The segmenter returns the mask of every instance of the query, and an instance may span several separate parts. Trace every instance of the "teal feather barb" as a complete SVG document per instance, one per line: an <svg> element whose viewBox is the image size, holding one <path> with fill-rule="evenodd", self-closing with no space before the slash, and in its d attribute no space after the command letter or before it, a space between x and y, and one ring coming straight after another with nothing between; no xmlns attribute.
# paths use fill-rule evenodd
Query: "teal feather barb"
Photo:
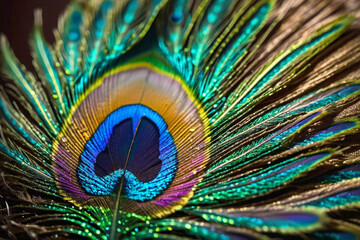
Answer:
<svg viewBox="0 0 360 240"><path fill-rule="evenodd" d="M8 239L272 239L359 239L360 175L360 24L360 5L357 1L193 0L103 0L79 1L73 0L60 17L53 44L48 43L43 35L41 10L35 10L35 22L30 39L31 53L36 73L29 72L17 59L6 37L0 36L1 62L0 112L0 225L0 235Z"/></svg>

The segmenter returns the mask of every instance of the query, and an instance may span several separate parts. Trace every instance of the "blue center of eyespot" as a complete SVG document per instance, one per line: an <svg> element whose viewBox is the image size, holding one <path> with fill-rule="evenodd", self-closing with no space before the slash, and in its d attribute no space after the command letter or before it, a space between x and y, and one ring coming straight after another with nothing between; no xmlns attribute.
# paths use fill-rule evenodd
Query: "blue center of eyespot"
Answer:
<svg viewBox="0 0 360 240"><path fill-rule="evenodd" d="M124 106L111 113L101 124L85 145L83 153L80 156L80 162L77 170L79 182L86 192L96 195L109 195L117 192L121 178L124 177L124 182L122 194L133 200L142 201L150 200L162 193L172 181L176 173L178 161L177 158L177 151L175 147L173 138L167 129L167 125L163 119L159 114L147 107L138 104Z"/></svg>

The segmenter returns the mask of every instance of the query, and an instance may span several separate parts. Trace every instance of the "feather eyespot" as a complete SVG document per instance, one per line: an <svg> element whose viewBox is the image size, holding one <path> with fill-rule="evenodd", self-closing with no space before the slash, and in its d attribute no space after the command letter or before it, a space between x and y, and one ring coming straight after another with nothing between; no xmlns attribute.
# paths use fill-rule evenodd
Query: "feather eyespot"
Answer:
<svg viewBox="0 0 360 240"><path fill-rule="evenodd" d="M80 183L87 193L98 195L108 195L116 192L123 177L125 180L123 190L125 195L130 199L140 201L150 200L159 195L170 183L173 179L177 168L177 152L173 142L173 139L167 128L166 124L159 114L142 105L137 104L121 107L110 114L100 125L89 141L85 144L85 148L80 157L80 163L78 169L78 175Z"/></svg>
<svg viewBox="0 0 360 240"><path fill-rule="evenodd" d="M186 203L200 179L203 168L208 157L206 146L206 119L202 110L188 91L183 86L180 77L173 73L159 71L158 67L140 62L135 64L125 64L105 74L96 81L91 89L79 102L67 121L53 148L54 167L56 171L60 192L70 201L82 206L89 204L94 205L98 202L104 202L110 207L114 197L120 190L122 210L144 214L142 210L144 205L151 205L151 211L146 214L154 216L171 212ZM67 159L79 159L75 163ZM166 89L178 89L170 92Z"/></svg>

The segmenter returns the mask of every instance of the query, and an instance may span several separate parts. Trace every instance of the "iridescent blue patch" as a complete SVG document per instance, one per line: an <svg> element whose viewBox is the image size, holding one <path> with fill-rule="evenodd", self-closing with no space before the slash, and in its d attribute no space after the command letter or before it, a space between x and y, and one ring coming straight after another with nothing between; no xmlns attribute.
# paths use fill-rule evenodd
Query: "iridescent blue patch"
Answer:
<svg viewBox="0 0 360 240"><path fill-rule="evenodd" d="M133 200L142 201L150 200L159 195L170 184L174 177L177 169L177 151L175 147L173 138L167 129L167 125L163 119L159 114L147 107L138 104L124 106L111 113L101 124L85 145L84 150L80 157L80 162L77 170L79 182L86 192L96 195L108 195L117 192L121 178L124 177L124 186L122 190L123 195Z"/></svg>

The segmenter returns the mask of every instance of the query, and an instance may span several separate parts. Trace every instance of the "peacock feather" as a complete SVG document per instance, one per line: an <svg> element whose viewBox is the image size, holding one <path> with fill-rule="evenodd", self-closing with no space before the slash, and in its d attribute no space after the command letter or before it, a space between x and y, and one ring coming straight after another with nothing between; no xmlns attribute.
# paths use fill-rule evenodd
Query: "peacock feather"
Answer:
<svg viewBox="0 0 360 240"><path fill-rule="evenodd" d="M0 235L10 239L229 239L360 239L360 141L359 137L360 115L360 4L356 1L206 0L92 0L88 1L73 1L59 20L55 45L48 44L43 36L41 11L37 9L30 42L36 73L31 73L16 59L5 36L0 39L3 77L0 90L1 214Z"/></svg>

